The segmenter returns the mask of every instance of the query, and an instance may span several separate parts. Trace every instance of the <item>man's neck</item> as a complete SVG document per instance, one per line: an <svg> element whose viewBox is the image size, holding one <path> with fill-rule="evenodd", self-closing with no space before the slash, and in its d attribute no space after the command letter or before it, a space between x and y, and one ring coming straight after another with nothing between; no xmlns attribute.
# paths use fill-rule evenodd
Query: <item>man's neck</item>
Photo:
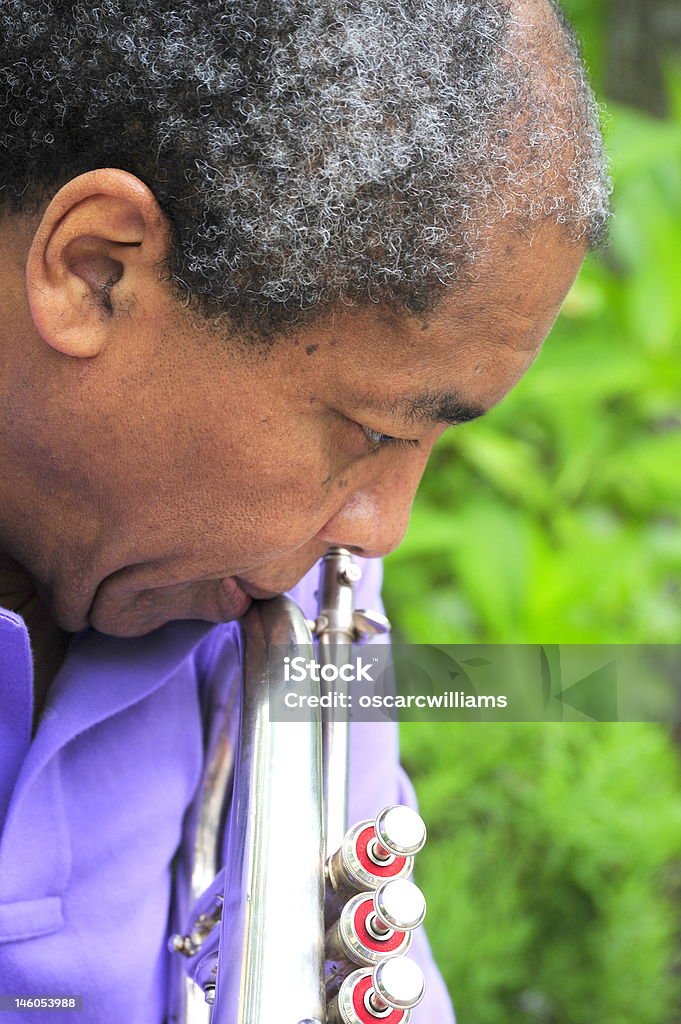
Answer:
<svg viewBox="0 0 681 1024"><path fill-rule="evenodd" d="M49 688L64 659L70 636L60 629L51 617L47 607L40 597L34 582L26 570L10 557L0 553L0 606L17 613L23 617L30 636L34 668L34 731L44 706Z"/></svg>

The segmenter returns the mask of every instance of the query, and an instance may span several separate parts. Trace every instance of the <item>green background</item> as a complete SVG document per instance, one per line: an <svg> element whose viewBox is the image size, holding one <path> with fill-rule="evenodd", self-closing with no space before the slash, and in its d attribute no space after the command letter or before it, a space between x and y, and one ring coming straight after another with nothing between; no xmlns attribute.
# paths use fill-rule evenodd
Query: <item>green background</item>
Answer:
<svg viewBox="0 0 681 1024"><path fill-rule="evenodd" d="M515 391L483 420L447 432L439 442L421 487L406 540L386 561L385 599L398 638L418 643L677 643L681 638L681 358L681 64L678 59L681 5L665 0L573 0L564 4L582 40L599 98L615 187L611 243L604 253L587 261L537 362ZM428 932L462 1024L669 1024L681 1020L681 977L678 951L681 844L681 779L677 745L669 727L646 724L454 724L422 722L402 725L403 761L414 779L431 836L416 873L429 898Z"/></svg>

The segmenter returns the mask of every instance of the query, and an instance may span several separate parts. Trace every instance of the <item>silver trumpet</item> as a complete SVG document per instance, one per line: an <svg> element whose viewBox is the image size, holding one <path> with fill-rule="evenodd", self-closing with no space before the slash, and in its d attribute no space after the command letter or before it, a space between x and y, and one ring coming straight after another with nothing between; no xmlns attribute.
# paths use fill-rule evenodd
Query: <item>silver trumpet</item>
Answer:
<svg viewBox="0 0 681 1024"><path fill-rule="evenodd" d="M353 589L362 572L347 550L335 547L322 560L316 621L309 623L295 603L283 596L255 602L241 621L244 673L240 709L223 705L209 723L210 739L202 784L185 822L184 839L175 867L173 952L168 1023L178 1024L407 1024L423 993L423 977L417 965L406 957L413 929L422 922L426 904L420 891L409 879L415 855L425 842L425 825L408 806L380 807L375 818L348 826L348 714L339 713L339 700L318 701L302 721L275 721L269 713L293 689L283 670L286 659L302 656L320 664L321 683L309 676L303 686L311 706L329 690L340 692L341 678L325 683L324 665L340 667L350 661L353 644L390 628L385 616L354 608ZM181 956L194 958L195 983L187 974Z"/></svg>

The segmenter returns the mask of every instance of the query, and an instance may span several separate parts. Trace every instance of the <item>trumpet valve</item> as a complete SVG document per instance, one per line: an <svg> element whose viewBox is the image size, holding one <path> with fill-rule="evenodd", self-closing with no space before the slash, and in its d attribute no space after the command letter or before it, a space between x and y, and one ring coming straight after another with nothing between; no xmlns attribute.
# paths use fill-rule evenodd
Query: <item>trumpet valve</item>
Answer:
<svg viewBox="0 0 681 1024"><path fill-rule="evenodd" d="M381 885L375 892L373 898L375 913L380 928L398 930L411 931L418 927L423 921L426 913L426 903L424 895L417 885L407 879L396 879Z"/></svg>
<svg viewBox="0 0 681 1024"><path fill-rule="evenodd" d="M376 817L374 827L376 837L373 849L376 856L412 857L423 848L427 836L425 824L418 813L406 805L392 805L383 809Z"/></svg>
<svg viewBox="0 0 681 1024"><path fill-rule="evenodd" d="M420 816L409 807L402 805L392 805L383 809L374 820L361 821L348 830L339 849L327 860L326 873L332 893L357 892L375 888L388 879L404 878L410 875L413 869L413 857L423 847L426 837L426 828Z"/></svg>
<svg viewBox="0 0 681 1024"><path fill-rule="evenodd" d="M358 894L352 897L344 907L337 922L328 930L326 938L326 958L332 962L347 962L368 966L376 963L386 956L406 953L411 943L411 932L423 922L426 908L424 896L415 884L405 879L387 881L375 891Z"/></svg>
<svg viewBox="0 0 681 1024"><path fill-rule="evenodd" d="M329 1005L326 1024L409 1024L411 1011L423 998L425 987L423 973L415 962L403 956L391 956L381 961L371 969L366 968L355 971L345 978L337 995Z"/></svg>

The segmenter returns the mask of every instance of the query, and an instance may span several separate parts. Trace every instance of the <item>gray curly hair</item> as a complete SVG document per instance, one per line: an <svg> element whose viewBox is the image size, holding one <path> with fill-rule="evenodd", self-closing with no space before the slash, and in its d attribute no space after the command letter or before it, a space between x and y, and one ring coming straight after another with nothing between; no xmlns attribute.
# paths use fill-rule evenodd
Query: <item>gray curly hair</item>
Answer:
<svg viewBox="0 0 681 1024"><path fill-rule="evenodd" d="M484 230L499 217L553 218L575 237L598 241L608 217L609 186L595 104L573 36L558 11L546 2L545 16L532 25L505 0L101 0L96 4L50 0L0 0L1 202L15 212L39 208L54 187L83 171L112 165L133 172L150 186L172 225L173 245L168 264L169 278L208 316L225 314L238 330L262 339L306 325L337 305L376 302L404 312L427 312L475 254Z"/></svg>

